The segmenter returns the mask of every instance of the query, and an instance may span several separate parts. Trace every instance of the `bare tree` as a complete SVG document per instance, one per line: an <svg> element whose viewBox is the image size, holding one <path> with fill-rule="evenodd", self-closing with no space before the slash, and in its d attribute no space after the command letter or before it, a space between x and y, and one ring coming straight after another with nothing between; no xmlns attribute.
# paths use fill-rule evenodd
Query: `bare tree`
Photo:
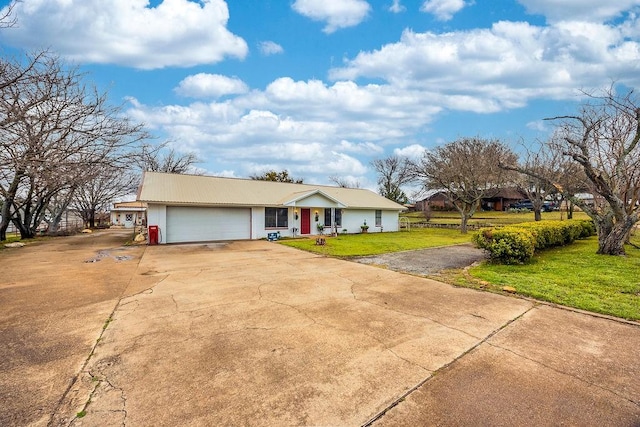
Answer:
<svg viewBox="0 0 640 427"><path fill-rule="evenodd" d="M556 187L550 182L559 182L563 166L556 152L548 150L544 144L534 144L536 145L525 147L524 157L520 164L516 167L509 165L505 168L519 171L523 170L536 171L535 175L520 173L517 177L515 181L517 188L525 194L531 201L533 208L535 221L540 221L542 217L541 213L549 197L557 193ZM537 176L546 177L543 179L537 177Z"/></svg>
<svg viewBox="0 0 640 427"><path fill-rule="evenodd" d="M582 168L578 163L567 157L563 157L559 160L558 175L557 180L555 185L557 194L560 198L560 207L562 208L563 203L566 204L567 218L572 220L575 205L573 201L578 193L590 193L590 186Z"/></svg>
<svg viewBox="0 0 640 427"><path fill-rule="evenodd" d="M38 226L45 219L50 201L61 194L73 194L74 190L95 176L95 169L107 165L123 165L133 146L148 136L140 124L134 124L122 116L121 108L108 105L106 95L84 85L83 80L85 76L75 68L69 68L56 56L44 52L22 61L11 62L2 60L2 68L8 72L1 76L0 89L0 194L3 199L0 226L0 240L6 239L6 230L10 220L18 228L23 238L33 237Z"/></svg>
<svg viewBox="0 0 640 427"><path fill-rule="evenodd" d="M87 227L94 227L96 223L96 214L100 212L107 212L109 209L114 199L130 194L135 187L138 181L138 177L134 174L120 168L107 165L100 170L94 178L78 186L75 192L71 205L79 214Z"/></svg>
<svg viewBox="0 0 640 427"><path fill-rule="evenodd" d="M290 176L288 171L285 168L285 170L278 172L274 170L271 170L258 175L251 175L249 179L256 180L269 181L280 182L293 183L302 184L304 179L296 179Z"/></svg>
<svg viewBox="0 0 640 427"><path fill-rule="evenodd" d="M193 172L193 165L200 161L195 153L186 153L180 154L173 148L169 148L169 141L158 145L144 144L140 147L140 151L133 160L142 171L159 172L182 174Z"/></svg>
<svg viewBox="0 0 640 427"><path fill-rule="evenodd" d="M17 19L13 12L18 0L15 0L10 2L8 6L5 6L0 12L0 28L8 28L13 27L17 24Z"/></svg>
<svg viewBox="0 0 640 427"><path fill-rule="evenodd" d="M386 158L373 160L371 163L376 172L378 177L377 181L379 194L388 199L400 204L407 203L408 199L402 187L414 181L414 176L412 172L411 164L408 159L395 156L391 156Z"/></svg>
<svg viewBox="0 0 640 427"><path fill-rule="evenodd" d="M351 180L347 178L343 177L340 177L333 175L328 177L329 181L333 183L337 186L343 188L360 188L360 182L356 180Z"/></svg>
<svg viewBox="0 0 640 427"><path fill-rule="evenodd" d="M516 185L531 201L534 209L535 221L541 220L541 211L550 195L561 207L566 201L569 220L573 215L573 204L571 200L577 193L587 191L588 187L584 174L575 162L563 155L560 151L551 149L551 144L547 142L524 147L525 153L518 165L500 165L506 169L517 172L519 176L515 180Z"/></svg>
<svg viewBox="0 0 640 427"><path fill-rule="evenodd" d="M499 164L515 164L517 159L515 154L504 144L496 140L488 140L476 138L463 138L426 152L420 162L414 165L413 169L416 176L422 180L425 189L443 189L449 199L461 215L461 232L466 234L468 221L477 210L483 198L491 196L499 186L512 179L513 172L501 168Z"/></svg>
<svg viewBox="0 0 640 427"><path fill-rule="evenodd" d="M640 218L640 103L632 90L621 95L617 94L613 86L599 96L590 96L589 100L582 105L578 114L573 116L560 116L547 119L560 122L555 136L549 144L550 148L567 157L581 167L590 191L595 195L593 203L577 198L560 184L556 183L556 188L591 217L595 222L598 234L598 254L621 255L625 253L624 244L628 239L633 228ZM540 177L533 171L526 171L531 175Z"/></svg>

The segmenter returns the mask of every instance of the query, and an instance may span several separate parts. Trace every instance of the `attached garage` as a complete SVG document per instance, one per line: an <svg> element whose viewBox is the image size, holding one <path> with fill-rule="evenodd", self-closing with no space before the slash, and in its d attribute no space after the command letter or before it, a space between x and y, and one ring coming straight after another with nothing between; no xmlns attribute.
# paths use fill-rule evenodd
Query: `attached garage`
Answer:
<svg viewBox="0 0 640 427"><path fill-rule="evenodd" d="M209 241L251 239L251 208L224 208L170 206L166 207L166 243Z"/></svg>

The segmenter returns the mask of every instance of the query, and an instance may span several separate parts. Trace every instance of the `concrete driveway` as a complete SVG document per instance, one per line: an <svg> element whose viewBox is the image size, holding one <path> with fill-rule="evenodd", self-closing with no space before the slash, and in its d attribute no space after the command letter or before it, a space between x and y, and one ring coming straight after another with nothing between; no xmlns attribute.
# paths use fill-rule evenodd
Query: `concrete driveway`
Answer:
<svg viewBox="0 0 640 427"><path fill-rule="evenodd" d="M551 307L516 298L452 287L438 282L365 265L318 256L267 242L237 242L229 244L186 245L124 249L132 258L122 261L117 256L86 264L86 256L66 257L52 271L68 271L80 263L88 276L80 281L88 294L106 284L103 297L84 305L72 297L65 310L70 320L59 325L74 332L61 335L37 334L39 344L72 345L62 363L38 364L23 385L34 385L31 399L20 391L22 369L31 362L2 364L3 381L1 425L73 425L94 426L125 425L479 425L640 425L640 326ZM0 355L12 359L29 336L17 337L56 322L49 317L34 327L13 328L22 314L39 319L33 303L31 316L15 306L12 316L2 316L3 333L9 329L13 353ZM13 289L21 286L19 280L0 287L2 313ZM16 260L14 253L1 252L0 261ZM47 288L47 270L41 273L40 288ZM35 283L30 294L37 300L39 289ZM116 276L104 261L116 266Z"/></svg>

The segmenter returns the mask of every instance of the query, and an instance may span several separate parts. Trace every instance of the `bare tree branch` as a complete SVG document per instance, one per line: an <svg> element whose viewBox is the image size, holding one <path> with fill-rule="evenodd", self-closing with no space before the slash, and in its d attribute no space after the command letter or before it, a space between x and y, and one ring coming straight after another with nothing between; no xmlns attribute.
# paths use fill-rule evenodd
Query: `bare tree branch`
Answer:
<svg viewBox="0 0 640 427"><path fill-rule="evenodd" d="M415 164L413 169L416 176L421 179L426 189L442 189L461 215L461 232L466 234L468 219L472 217L480 205L482 198L495 194L498 188L511 180L511 173L500 167L500 164L512 165L516 163L516 156L508 147L496 140L488 140L477 138L463 138L427 152L419 163Z"/></svg>
<svg viewBox="0 0 640 427"><path fill-rule="evenodd" d="M379 194L388 199L400 204L407 203L408 199L402 187L409 184L415 180L411 167L411 164L408 159L396 156L391 156L386 158L373 160L371 164L376 172L378 177L378 190Z"/></svg>
<svg viewBox="0 0 640 427"><path fill-rule="evenodd" d="M171 173L179 174L194 173L193 165L200 161L196 154L192 153L179 154L174 148L169 148L170 140L158 145L143 144L140 148L138 153L134 157L133 162L143 171Z"/></svg>
<svg viewBox="0 0 640 427"><path fill-rule="evenodd" d="M354 181L344 177L333 176L329 176L329 181L342 188L360 188L360 182L358 181Z"/></svg>
<svg viewBox="0 0 640 427"><path fill-rule="evenodd" d="M5 28L9 28L14 27L17 23L17 18L13 12L14 12L15 7L19 0L14 0L9 3L9 5L4 8L0 12L0 29Z"/></svg>
<svg viewBox="0 0 640 427"><path fill-rule="evenodd" d="M27 63L0 61L7 73L2 75L0 86L0 194L3 198L0 226L0 240L5 240L9 220L14 223L24 238L32 237L41 221L45 219L50 201L62 193L71 194L78 188L95 178L103 167L122 168L127 166L131 151L136 144L148 137L141 124L135 124L122 115L121 107L109 106L106 95L84 84L85 75L74 68L69 68L56 56L44 52L30 57Z"/></svg>
<svg viewBox="0 0 640 427"><path fill-rule="evenodd" d="M613 83L610 88L598 95L589 95L589 99L581 106L579 115L558 116L548 119L559 121L555 137L549 143L549 147L556 152L570 159L579 166L586 179L589 189L595 196L593 203L589 204L576 198L571 199L577 204L594 220L598 231L599 245L597 253L615 255L625 254L624 246L634 226L640 219L640 103L632 90L622 94L617 94ZM528 169L526 173L533 173Z"/></svg>

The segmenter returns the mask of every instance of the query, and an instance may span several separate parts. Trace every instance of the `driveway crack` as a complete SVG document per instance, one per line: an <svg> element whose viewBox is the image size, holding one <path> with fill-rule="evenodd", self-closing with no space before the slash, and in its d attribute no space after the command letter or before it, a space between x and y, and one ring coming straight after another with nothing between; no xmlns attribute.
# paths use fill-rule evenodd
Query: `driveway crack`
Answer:
<svg viewBox="0 0 640 427"><path fill-rule="evenodd" d="M380 307L385 309L391 311L416 318L424 319L439 325L451 330L454 330L475 339L483 339L480 337L472 334L464 330L447 324L424 315L408 312L396 309L384 304L375 303L364 299L356 298L356 300L365 303ZM479 315L474 317L480 317Z"/></svg>
<svg viewBox="0 0 640 427"><path fill-rule="evenodd" d="M472 346L452 360L435 371L430 376L425 378L401 395L385 408L376 414L361 426L364 427L368 427L380 419L389 411L398 405L403 401L411 394L420 388L430 380L435 374L448 368L483 344L489 342L487 341L507 327L520 319L539 305L535 304L515 317L509 320L502 325L495 329L484 338Z"/></svg>
<svg viewBox="0 0 640 427"><path fill-rule="evenodd" d="M90 362L96 351L97 347L102 340L105 333L109 325L114 319L117 311L125 299L126 290L130 287L132 282L137 275L138 270L146 252L146 247L137 261L136 269L131 276L126 286L122 290L113 308L102 327L99 334L88 355L84 361L80 369L72 378L50 415L47 425L49 427L53 427L61 409L65 401L67 401L74 385L78 384L83 373L86 373ZM85 411L91 401L91 398L95 393L100 383L100 381L92 390L87 401L84 406L83 411ZM147 293L164 280L165 277L150 288L144 290L136 294ZM68 425L71 425L77 417L77 414L72 418Z"/></svg>
<svg viewBox="0 0 640 427"><path fill-rule="evenodd" d="M545 368L553 371L562 375L565 375L572 378L589 385L611 393L619 397L624 400L629 402L636 406L640 407L640 400L634 400L626 396L621 394L615 390L606 387L596 382L591 381L571 373L560 370L544 363L513 350L490 342L486 342L487 345L506 351L516 356L534 363Z"/></svg>

